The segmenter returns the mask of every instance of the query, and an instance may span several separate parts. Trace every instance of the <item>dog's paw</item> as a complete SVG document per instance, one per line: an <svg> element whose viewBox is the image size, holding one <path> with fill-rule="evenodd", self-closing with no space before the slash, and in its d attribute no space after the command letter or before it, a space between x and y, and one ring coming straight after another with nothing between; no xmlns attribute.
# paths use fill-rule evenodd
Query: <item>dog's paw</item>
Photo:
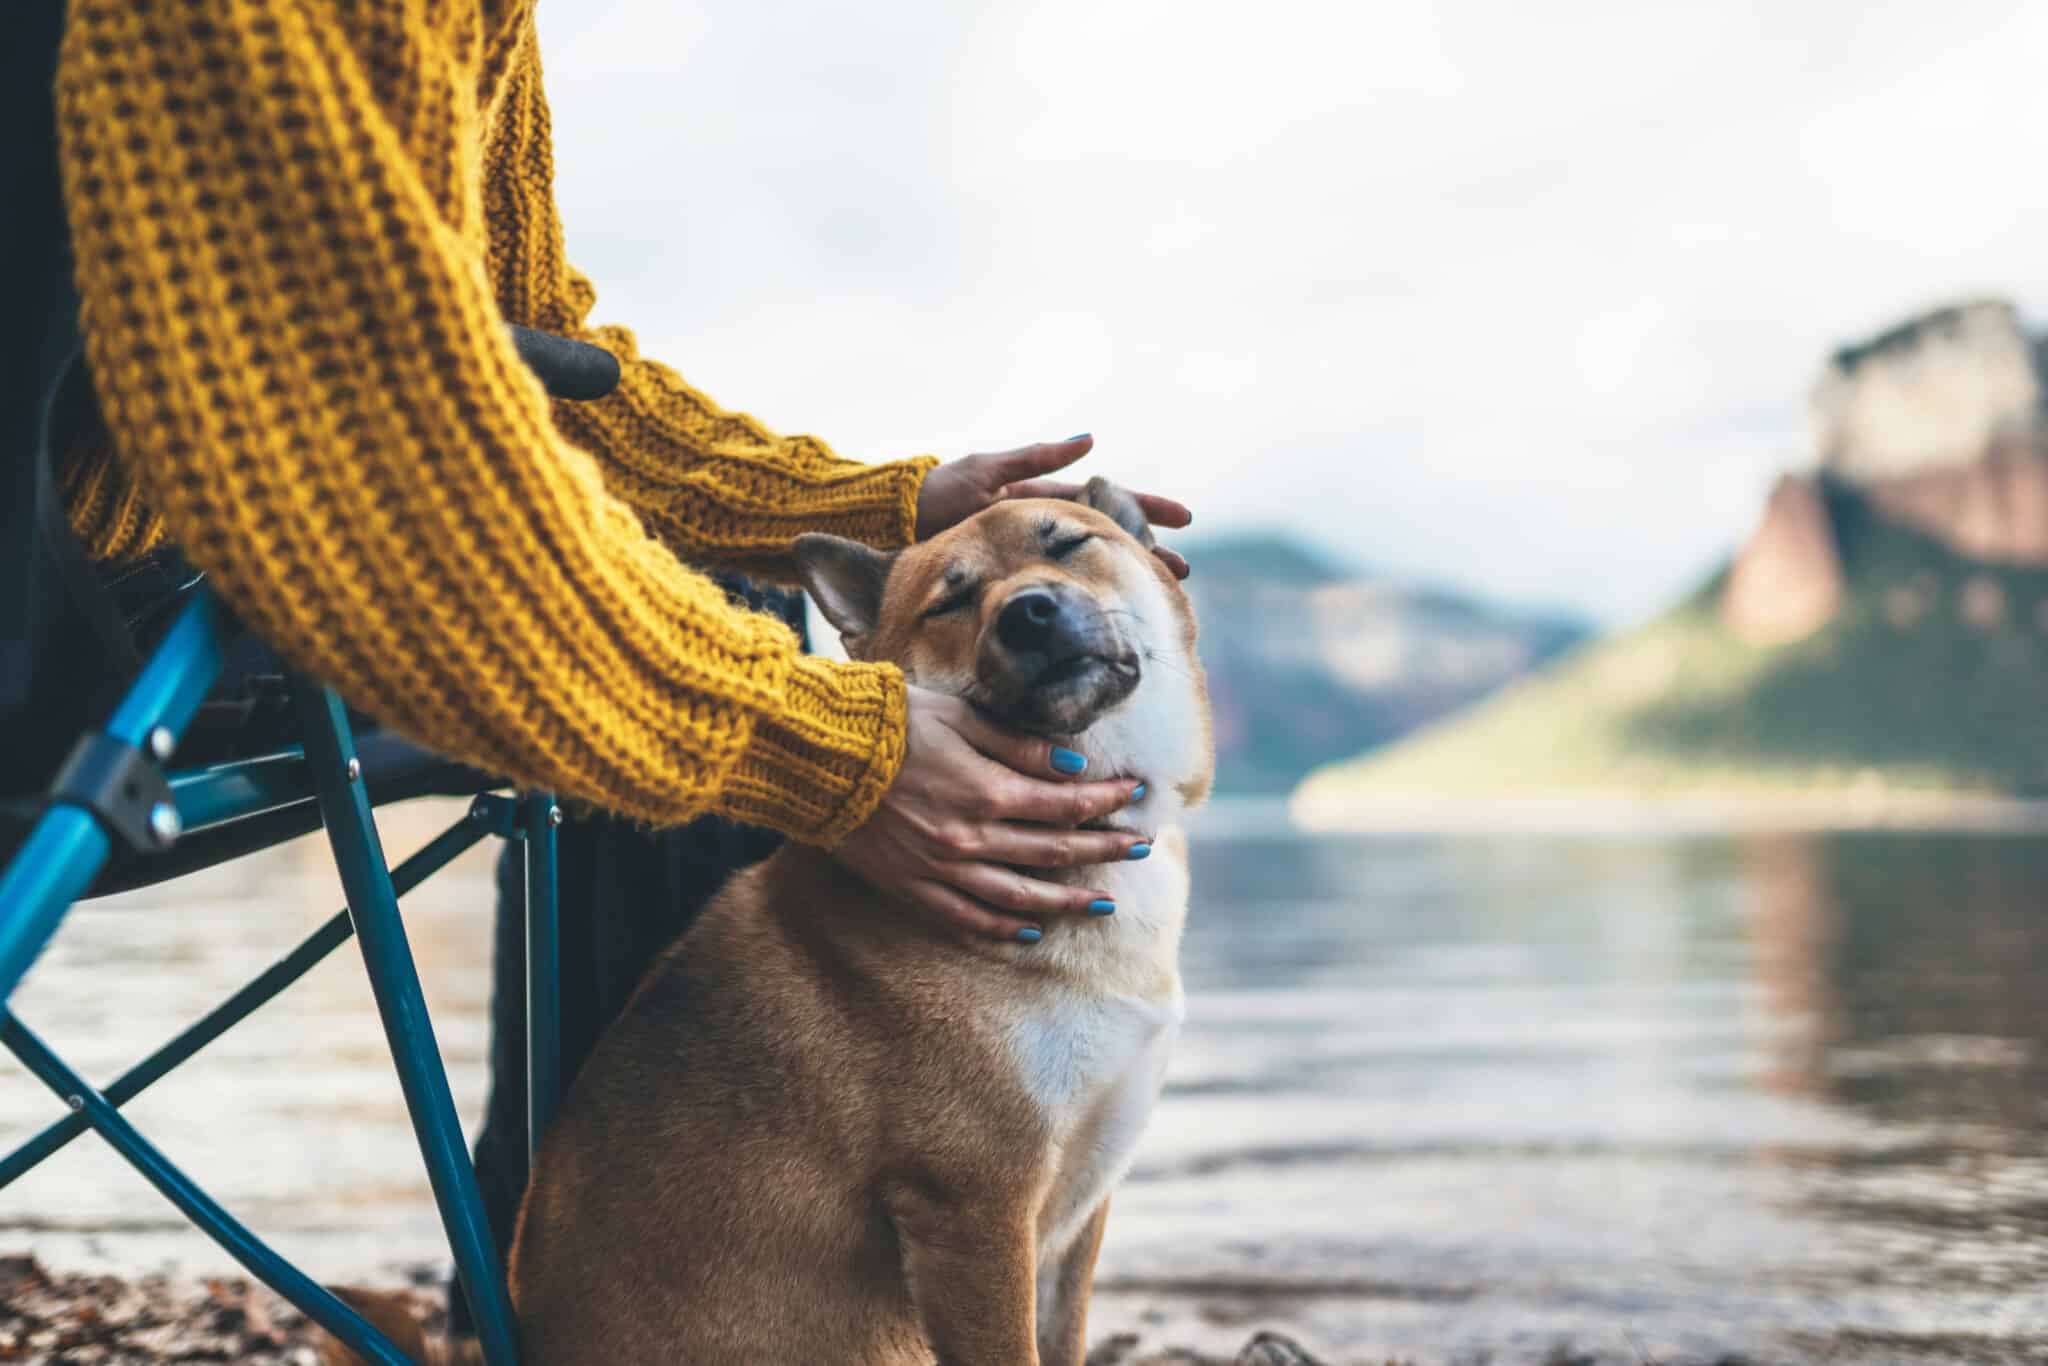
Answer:
<svg viewBox="0 0 2048 1366"><path fill-rule="evenodd" d="M1235 1366L1324 1366L1319 1360L1311 1355L1292 1339L1274 1332L1262 1331L1253 1337L1241 1351L1236 1359Z"/></svg>

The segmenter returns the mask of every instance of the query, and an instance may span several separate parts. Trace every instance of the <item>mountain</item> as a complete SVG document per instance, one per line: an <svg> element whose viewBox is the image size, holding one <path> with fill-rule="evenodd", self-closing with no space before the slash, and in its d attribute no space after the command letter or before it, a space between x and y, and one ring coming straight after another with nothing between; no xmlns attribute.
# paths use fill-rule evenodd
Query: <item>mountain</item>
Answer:
<svg viewBox="0 0 2048 1366"><path fill-rule="evenodd" d="M1740 795L1793 792L2048 794L2048 430L2042 347L2003 302L1975 301L1929 312L1828 358L1813 393L1814 461L1773 489L1750 541L1686 600L1645 626L1580 651L1464 716L1383 751L1319 771L1299 789L1299 809L1333 811L1361 798L1486 792Z"/></svg>
<svg viewBox="0 0 2048 1366"><path fill-rule="evenodd" d="M1449 590L1414 586L1356 570L1282 532L1212 538L1183 547L1198 571L1188 581L1202 627L1201 649L1216 718L1220 792L1284 792L1329 755L1371 748L1467 705L1585 639L1585 625L1562 615L1504 609Z"/></svg>

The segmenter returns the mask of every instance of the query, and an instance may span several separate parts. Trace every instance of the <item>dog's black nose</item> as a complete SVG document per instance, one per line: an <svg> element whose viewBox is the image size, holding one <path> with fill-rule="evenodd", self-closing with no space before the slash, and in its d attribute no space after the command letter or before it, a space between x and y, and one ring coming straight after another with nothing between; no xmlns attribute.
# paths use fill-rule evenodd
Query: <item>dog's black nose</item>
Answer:
<svg viewBox="0 0 2048 1366"><path fill-rule="evenodd" d="M1053 639L1060 623L1061 603L1051 592L1043 589L1026 589L1008 601L997 618L997 634L1003 644L1014 651L1043 651Z"/></svg>

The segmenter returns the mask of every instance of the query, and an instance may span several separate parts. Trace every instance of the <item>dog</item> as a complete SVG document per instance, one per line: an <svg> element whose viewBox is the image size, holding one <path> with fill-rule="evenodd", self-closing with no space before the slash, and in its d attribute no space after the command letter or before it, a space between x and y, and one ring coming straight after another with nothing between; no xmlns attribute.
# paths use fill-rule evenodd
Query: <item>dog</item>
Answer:
<svg viewBox="0 0 2048 1366"><path fill-rule="evenodd" d="M539 1151L511 1255L511 1283L525 1360L545 1366L666 1362L844 1366L1083 1366L1089 1293L1110 1200L1156 1099L1184 1009L1176 958L1190 890L1181 815L1207 797L1215 760L1191 604L1154 554L1148 524L1131 495L1098 477L1078 500L1003 501L927 542L891 554L815 533L794 542L801 579L854 658L894 661L912 684L965 697L993 719L1089 755L1091 776L1144 778L1148 791L1110 823L1153 837L1148 859L1047 875L1111 892L1114 914L1049 919L1038 944L947 938L853 876L822 850L793 844L736 876L652 970L577 1077ZM354 1291L349 1297L422 1362L480 1361L472 1346L429 1341L396 1302Z"/></svg>

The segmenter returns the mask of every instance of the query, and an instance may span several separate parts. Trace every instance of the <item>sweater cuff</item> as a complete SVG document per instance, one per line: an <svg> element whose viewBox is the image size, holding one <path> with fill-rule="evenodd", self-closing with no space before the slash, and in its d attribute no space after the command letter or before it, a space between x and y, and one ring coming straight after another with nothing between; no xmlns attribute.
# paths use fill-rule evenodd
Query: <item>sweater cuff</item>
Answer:
<svg viewBox="0 0 2048 1366"><path fill-rule="evenodd" d="M757 720L749 744L729 774L718 803L720 813L740 822L774 828L802 842L830 847L866 822L903 763L907 739L906 684L894 665L845 663L799 655L791 662L780 711Z"/></svg>
<svg viewBox="0 0 2048 1366"><path fill-rule="evenodd" d="M915 543L919 498L924 480L941 462L935 456L922 456L873 467L884 497L887 518L875 538L869 541L874 548L884 550L902 549Z"/></svg>

